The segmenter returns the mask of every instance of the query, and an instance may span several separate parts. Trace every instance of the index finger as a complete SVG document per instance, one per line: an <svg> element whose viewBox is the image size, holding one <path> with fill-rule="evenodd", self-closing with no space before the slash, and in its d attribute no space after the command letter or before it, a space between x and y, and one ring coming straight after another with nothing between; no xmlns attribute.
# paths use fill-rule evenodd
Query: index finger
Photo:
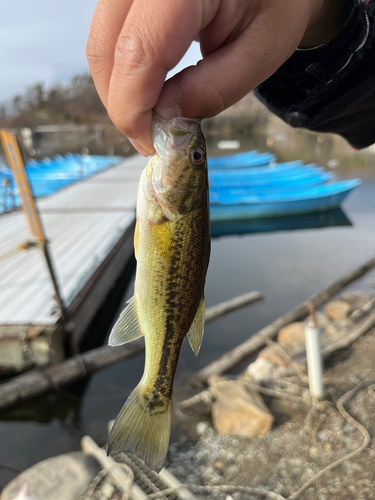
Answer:
<svg viewBox="0 0 375 500"><path fill-rule="evenodd" d="M172 69L181 59L196 36L201 27L203 15L201 2L197 0L136 0L132 6L120 34L116 45L113 70L111 76L107 103L107 107L110 118L119 129L132 140L137 142L146 153L153 153L151 134L152 109L156 105L168 71Z"/></svg>
<svg viewBox="0 0 375 500"><path fill-rule="evenodd" d="M86 55L94 82L99 95L104 105L107 107L108 95L109 86L114 62L114 53L118 37L121 32L123 25L132 4L132 0L99 0L92 22L86 50Z"/></svg>

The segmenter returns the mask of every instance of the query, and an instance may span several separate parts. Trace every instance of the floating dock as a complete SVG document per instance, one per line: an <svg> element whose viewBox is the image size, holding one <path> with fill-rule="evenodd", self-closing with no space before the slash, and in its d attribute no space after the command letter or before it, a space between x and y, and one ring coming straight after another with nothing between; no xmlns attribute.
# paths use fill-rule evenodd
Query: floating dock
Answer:
<svg viewBox="0 0 375 500"><path fill-rule="evenodd" d="M40 199L37 204L48 241L53 264L57 275L62 297L69 315L68 327L74 342L78 342L133 254L133 238L138 181L147 160L138 154L89 179L70 186L47 198ZM20 210L0 216L0 338L9 342L37 337L41 331L53 332L62 322L42 250L32 244L36 242L30 233L25 214Z"/></svg>

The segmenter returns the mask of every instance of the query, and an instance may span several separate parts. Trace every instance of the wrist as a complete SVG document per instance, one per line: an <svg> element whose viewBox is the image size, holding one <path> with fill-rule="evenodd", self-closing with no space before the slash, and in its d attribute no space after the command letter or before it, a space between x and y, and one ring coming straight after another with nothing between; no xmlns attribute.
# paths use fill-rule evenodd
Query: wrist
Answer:
<svg viewBox="0 0 375 500"><path fill-rule="evenodd" d="M352 11L354 5L353 0L318 0L315 11L312 13L311 20L307 29L300 43L299 48L302 49L306 49L318 47L328 42L337 35L346 23Z"/></svg>

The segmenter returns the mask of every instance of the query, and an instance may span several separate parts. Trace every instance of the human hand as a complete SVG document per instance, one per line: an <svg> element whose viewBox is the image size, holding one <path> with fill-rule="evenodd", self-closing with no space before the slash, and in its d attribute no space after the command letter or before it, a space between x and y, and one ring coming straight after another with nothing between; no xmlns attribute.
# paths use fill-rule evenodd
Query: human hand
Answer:
<svg viewBox="0 0 375 500"><path fill-rule="evenodd" d="M315 24L326 0L99 0L93 21L87 47L87 57L96 87L113 123L125 134L142 154L147 155L153 152L151 133L152 109L156 108L164 117L183 116L190 118L207 118L216 115L239 100L275 72L290 56L298 46L309 26ZM181 59L191 44L199 36L203 58L196 66L189 67L165 82L166 75Z"/></svg>

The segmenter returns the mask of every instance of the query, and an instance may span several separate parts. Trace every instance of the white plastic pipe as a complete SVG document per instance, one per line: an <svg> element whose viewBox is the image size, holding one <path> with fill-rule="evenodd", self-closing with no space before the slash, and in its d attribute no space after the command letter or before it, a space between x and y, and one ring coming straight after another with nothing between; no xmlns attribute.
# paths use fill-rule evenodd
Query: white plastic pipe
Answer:
<svg viewBox="0 0 375 500"><path fill-rule="evenodd" d="M323 369L323 365L319 340L321 333L321 329L309 323L305 328L306 351L309 383L310 392L311 396L317 399L324 399Z"/></svg>

